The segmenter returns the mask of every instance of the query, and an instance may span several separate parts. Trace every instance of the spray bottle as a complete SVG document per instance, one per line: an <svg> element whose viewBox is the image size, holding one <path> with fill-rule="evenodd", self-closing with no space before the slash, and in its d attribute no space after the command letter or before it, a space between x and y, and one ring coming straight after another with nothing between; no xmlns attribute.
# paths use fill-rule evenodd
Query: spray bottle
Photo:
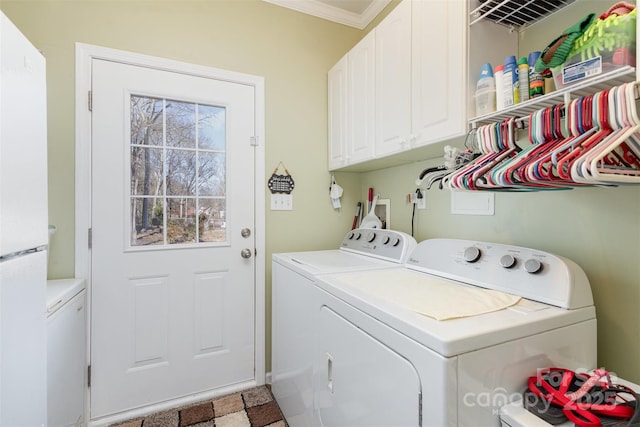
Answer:
<svg viewBox="0 0 640 427"><path fill-rule="evenodd" d="M519 103L520 97L518 87L517 65L515 57L512 55L505 58L503 75L504 99L504 107L507 108Z"/></svg>

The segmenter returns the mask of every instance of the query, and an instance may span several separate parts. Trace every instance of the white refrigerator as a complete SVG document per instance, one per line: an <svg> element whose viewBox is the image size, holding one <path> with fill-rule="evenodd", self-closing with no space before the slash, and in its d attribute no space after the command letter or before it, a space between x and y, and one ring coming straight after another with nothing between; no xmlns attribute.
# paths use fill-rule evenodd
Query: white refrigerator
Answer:
<svg viewBox="0 0 640 427"><path fill-rule="evenodd" d="M47 201L46 70L44 57L13 24L4 14L0 11L0 426L29 427L46 425L47 396L46 381L46 281L48 226Z"/></svg>

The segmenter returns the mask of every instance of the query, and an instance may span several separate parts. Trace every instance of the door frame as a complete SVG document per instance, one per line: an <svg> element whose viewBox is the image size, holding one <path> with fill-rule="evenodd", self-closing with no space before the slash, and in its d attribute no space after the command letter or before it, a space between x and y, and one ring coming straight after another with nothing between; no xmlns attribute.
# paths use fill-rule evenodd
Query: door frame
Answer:
<svg viewBox="0 0 640 427"><path fill-rule="evenodd" d="M92 72L92 60L100 59L138 66L208 78L252 86L255 94L255 132L256 140L254 164L254 186L255 190L254 213L255 222L254 231L256 256L254 277L255 283L255 369L254 379L257 386L264 384L266 377L265 330L266 326L265 289L265 275L266 261L265 236L266 232L265 217L265 123L264 77L257 76L109 48L76 42L75 47L75 277L85 278L87 291L87 363L91 361L91 250L89 246L89 230L91 226L91 135L91 113L89 109ZM167 409L178 403L182 405L209 397L201 394L153 406L155 410ZM90 389L86 387L85 418L92 425L100 425L114 420L108 419L92 421L90 417ZM237 390L219 390L216 394L236 391Z"/></svg>

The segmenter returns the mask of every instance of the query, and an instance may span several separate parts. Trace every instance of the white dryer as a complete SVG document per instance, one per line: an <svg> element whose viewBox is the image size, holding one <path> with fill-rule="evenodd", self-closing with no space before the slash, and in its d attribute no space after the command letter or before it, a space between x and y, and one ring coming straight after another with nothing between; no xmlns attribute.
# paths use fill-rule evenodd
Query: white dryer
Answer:
<svg viewBox="0 0 640 427"><path fill-rule="evenodd" d="M348 233L343 240L339 249L331 250L273 254L272 261L272 367L271 373L272 391L289 425L293 427L310 427L313 422L313 410L312 363L315 345L316 323L317 291L314 285L318 277L324 274L340 272L371 271L397 267L402 264L416 245L415 239L407 234L391 230L375 229L357 229Z"/></svg>
<svg viewBox="0 0 640 427"><path fill-rule="evenodd" d="M318 275L315 306L317 322L317 331L314 361L314 425L330 427L378 427L432 426L499 427L499 407L519 398L528 378L540 369L556 366L572 369L590 369L596 366L596 317L589 283L583 271L572 261L544 252L521 247L451 239L433 239L419 243L404 266L390 269Z"/></svg>

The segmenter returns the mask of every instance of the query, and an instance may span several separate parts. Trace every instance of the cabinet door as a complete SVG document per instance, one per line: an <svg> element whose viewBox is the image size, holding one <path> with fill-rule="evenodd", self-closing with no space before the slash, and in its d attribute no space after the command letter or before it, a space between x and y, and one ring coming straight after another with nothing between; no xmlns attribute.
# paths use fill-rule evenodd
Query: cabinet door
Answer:
<svg viewBox="0 0 640 427"><path fill-rule="evenodd" d="M347 77L347 56L343 56L328 73L328 164L329 170L334 170L347 164Z"/></svg>
<svg viewBox="0 0 640 427"><path fill-rule="evenodd" d="M348 54L348 102L347 106L348 112L348 162L351 164L374 158L375 106L375 31L372 31L355 46Z"/></svg>
<svg viewBox="0 0 640 427"><path fill-rule="evenodd" d="M376 27L376 125L376 141L375 148L377 157L383 156L409 148L411 126L411 1L405 0L397 5L395 9ZM436 14L432 20L440 19L440 15ZM441 41L443 37L439 36L435 40Z"/></svg>
<svg viewBox="0 0 640 427"><path fill-rule="evenodd" d="M466 105L465 98L467 83L465 76L466 64L466 8L467 2L443 0L413 2L412 19L412 89L413 93L412 106L412 132L415 138L414 146L425 145L466 134Z"/></svg>

